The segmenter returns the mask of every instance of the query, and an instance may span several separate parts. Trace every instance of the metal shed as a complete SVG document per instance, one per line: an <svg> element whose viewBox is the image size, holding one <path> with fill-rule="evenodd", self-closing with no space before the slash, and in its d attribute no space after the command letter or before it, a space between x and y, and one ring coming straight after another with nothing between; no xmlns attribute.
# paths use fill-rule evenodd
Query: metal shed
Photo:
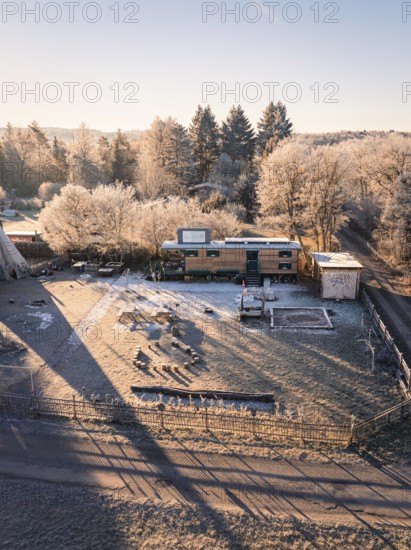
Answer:
<svg viewBox="0 0 411 550"><path fill-rule="evenodd" d="M364 266L348 253L342 252L316 252L312 254L314 265L313 278L321 284L321 295L323 299L349 299L353 300L358 298L361 272Z"/></svg>

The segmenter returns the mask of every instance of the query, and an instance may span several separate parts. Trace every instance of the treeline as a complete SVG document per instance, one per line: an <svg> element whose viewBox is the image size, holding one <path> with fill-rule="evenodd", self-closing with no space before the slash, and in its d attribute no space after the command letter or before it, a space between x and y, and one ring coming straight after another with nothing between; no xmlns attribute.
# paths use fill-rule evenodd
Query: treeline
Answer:
<svg viewBox="0 0 411 550"><path fill-rule="evenodd" d="M2 186L7 189L15 188L20 196L38 196L48 204L41 217L45 234L55 249L77 247L91 238L92 246L103 252L98 239L111 243L113 253L122 255L120 234L114 226L108 232L102 227L91 226L87 211L109 218L115 213L114 201L112 215L101 208L102 196L109 210L109 193L130 193L123 210L129 206L134 235L126 238L126 247L137 242L156 253L161 239L174 238L177 225L199 222L217 226L216 234L223 236L222 227L231 235L238 231L238 220L253 221L270 227L274 233L280 232L299 237L304 234L312 237L316 250L332 250L335 233L349 221L395 265L409 265L411 257L411 138L409 134L374 132L342 132L335 134L295 135L284 105L270 103L264 111L255 130L240 105L231 108L225 121L218 123L210 107L198 106L188 129L172 118L156 119L149 129L131 141L119 129L111 140L101 135L97 140L84 124L77 130L71 144L56 138L50 142L36 121L23 130L8 125L1 141L0 154ZM80 196L87 206L83 214L77 213L65 223L60 240L53 241L63 217L63 207L74 211ZM69 226L72 236L65 245L63 240ZM116 246L108 235L116 233L119 237ZM229 225L220 224L219 217L230 219ZM80 227L84 231L78 238L73 236ZM137 223L139 217L146 220L145 225ZM156 220L146 219L154 212ZM166 219L161 216L163 211L169 212ZM58 213L53 222L53 210Z"/></svg>
<svg viewBox="0 0 411 550"><path fill-rule="evenodd" d="M256 180L254 158L265 151L270 152L280 140L291 135L292 127L284 105L270 103L264 111L256 133L241 106L233 106L223 124L218 124L210 107L198 106L189 128L185 128L171 117L165 120L157 118L149 129L131 142L120 129L110 141L104 135L97 139L83 123L75 133L73 140L69 143L55 137L51 142L36 121L25 128L15 128L9 123L0 141L1 185L8 189L15 189L19 196L37 196L41 183L48 182L61 185L69 183L81 185L88 189L118 181L135 188L138 198L151 199L168 195L184 195L190 186L211 181L226 186L229 191L236 185L232 197L249 206L248 194Z"/></svg>
<svg viewBox="0 0 411 550"><path fill-rule="evenodd" d="M43 236L53 250L61 254L72 252L81 253L89 258L99 256L119 260L138 252L158 256L162 242L175 238L178 229L183 224L190 226L211 228L214 239L222 239L227 235L236 235L240 232L237 215L228 208L205 212L198 200L173 197L151 201L140 201L136 199L135 192L131 186L127 187L120 183L106 185L101 184L91 190L82 186L69 184L62 188L60 194L54 196L41 212L39 219Z"/></svg>
<svg viewBox="0 0 411 550"><path fill-rule="evenodd" d="M291 233L306 232L314 239L316 250L332 250L332 237L346 222L351 222L367 241L372 241L389 263L399 266L409 266L411 258L411 137L391 132L386 134L365 136L341 141L332 145L318 145L315 141L304 136L286 140L260 162L260 177L256 187L261 221L273 227L284 228Z"/></svg>

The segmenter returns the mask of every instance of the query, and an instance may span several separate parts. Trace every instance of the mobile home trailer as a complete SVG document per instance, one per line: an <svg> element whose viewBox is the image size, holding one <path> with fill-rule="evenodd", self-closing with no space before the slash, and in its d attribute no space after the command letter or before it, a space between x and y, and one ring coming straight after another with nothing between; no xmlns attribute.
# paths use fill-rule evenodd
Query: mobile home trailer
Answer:
<svg viewBox="0 0 411 550"><path fill-rule="evenodd" d="M211 229L186 228L178 230L178 239L174 241L165 241L162 246L162 252L165 258L165 278L177 278L189 275L210 277L217 276L227 276L243 278L248 286L259 286L266 277L287 281L295 281L298 275L300 247L299 243L285 238L227 238L223 241L211 241Z"/></svg>

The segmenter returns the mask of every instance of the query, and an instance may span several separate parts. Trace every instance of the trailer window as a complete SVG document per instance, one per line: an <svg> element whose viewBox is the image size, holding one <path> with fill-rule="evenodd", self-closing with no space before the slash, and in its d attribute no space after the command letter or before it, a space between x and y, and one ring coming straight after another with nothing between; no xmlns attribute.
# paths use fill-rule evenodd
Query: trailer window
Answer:
<svg viewBox="0 0 411 550"><path fill-rule="evenodd" d="M288 250L281 250L279 253L279 257L282 258L291 258L292 256L292 251Z"/></svg>
<svg viewBox="0 0 411 550"><path fill-rule="evenodd" d="M289 262L280 262L279 265L279 269L282 270L291 270L292 268L292 264Z"/></svg>
<svg viewBox="0 0 411 550"><path fill-rule="evenodd" d="M207 250L207 257L213 258L215 257L219 257L220 255L220 251L218 250Z"/></svg>
<svg viewBox="0 0 411 550"><path fill-rule="evenodd" d="M185 250L184 252L184 256L187 257L198 257L198 250Z"/></svg>

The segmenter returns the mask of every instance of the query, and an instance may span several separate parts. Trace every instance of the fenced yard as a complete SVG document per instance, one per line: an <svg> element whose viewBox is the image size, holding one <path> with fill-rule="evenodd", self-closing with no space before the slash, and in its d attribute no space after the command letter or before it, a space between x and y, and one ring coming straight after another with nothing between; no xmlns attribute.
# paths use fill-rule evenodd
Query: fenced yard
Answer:
<svg viewBox="0 0 411 550"><path fill-rule="evenodd" d="M352 415L357 423L359 437L393 421L397 414L405 418L410 410L401 403L403 399L393 375L401 371L402 390L410 384L409 369L371 303L363 296L369 315L361 303L326 303L335 330L296 330L270 329L268 322L238 323L235 317L239 289L233 285L168 283L157 284L130 277L128 293L124 292L124 280L108 285L104 282L79 282L73 278L50 283L38 294L38 282L25 281L33 296L44 298L47 304L38 311L27 305L26 295L6 305L2 311L9 334L26 319L28 328L20 333L29 348L17 370L18 358L12 357L2 365L4 372L26 373L26 377L19 387L4 384L0 390L2 411L5 415L74 417L178 429L222 431L267 438L346 444L356 433L351 431ZM129 400L131 385L172 386L189 391L240 390L244 392L271 392L274 396L274 414L236 412L211 406L207 409L173 408L169 403L163 411L142 403L121 407L103 402L91 403L81 399L82 392L113 396L124 402ZM153 322L119 327L115 320L119 305L128 305L136 294L140 295L139 305L149 309L167 303L178 304L178 326L183 347L173 348L170 327ZM282 307L314 308L324 304L302 285L278 285L275 289L278 304ZM364 338L371 321L379 326L381 357L374 370ZM201 359L186 370L182 366L187 356L183 346L191 346ZM146 369L136 369L132 360L136 345L141 346ZM155 364L167 363L179 367L166 371ZM25 397L33 386L32 371L36 398ZM206 305L215 311L211 317L204 314ZM370 417L375 420L372 428L364 428ZM391 350L391 359L385 360L385 349ZM55 306L51 298L58 299L62 312ZM389 409L391 413L385 416L380 412ZM68 323L72 316L76 324ZM44 367L35 372L41 363Z"/></svg>

